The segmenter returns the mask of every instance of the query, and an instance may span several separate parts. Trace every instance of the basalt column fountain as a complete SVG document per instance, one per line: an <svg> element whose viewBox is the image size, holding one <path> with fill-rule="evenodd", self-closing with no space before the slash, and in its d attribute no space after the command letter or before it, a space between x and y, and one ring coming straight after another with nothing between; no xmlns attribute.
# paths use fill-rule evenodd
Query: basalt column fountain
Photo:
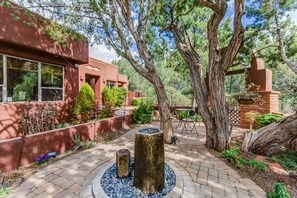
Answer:
<svg viewBox="0 0 297 198"><path fill-rule="evenodd" d="M156 128L145 128L138 130L135 135L134 166L134 186L138 188L143 192L149 194L161 191L164 187L165 179L165 163L164 146L163 133L160 129Z"/></svg>

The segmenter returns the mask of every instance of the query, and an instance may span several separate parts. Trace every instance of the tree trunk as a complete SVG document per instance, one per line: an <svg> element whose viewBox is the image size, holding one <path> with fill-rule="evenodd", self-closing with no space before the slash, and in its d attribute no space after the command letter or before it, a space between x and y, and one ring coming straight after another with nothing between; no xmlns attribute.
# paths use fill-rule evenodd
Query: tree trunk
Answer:
<svg viewBox="0 0 297 198"><path fill-rule="evenodd" d="M282 150L283 150L287 143L292 141L292 140L297 138L297 112L290 116L286 117L271 124L256 131L252 132L247 132L245 135L244 141L241 149L246 152L249 151L258 154L262 155L269 156Z"/></svg>
<svg viewBox="0 0 297 198"><path fill-rule="evenodd" d="M157 94L158 104L160 115L161 120L160 125L161 130L164 132L164 142L170 144L171 142L171 138L173 134L173 129L171 117L170 108L169 102L167 97L166 94L164 86L160 79L158 75L153 75L152 80L153 81L151 81L154 87L156 94Z"/></svg>
<svg viewBox="0 0 297 198"><path fill-rule="evenodd" d="M222 151L229 148L229 140L231 132L229 129L227 121L228 119L228 115L226 106L225 95L225 72L220 69L220 65L215 64L210 66L209 80L210 96L210 101L211 107L213 114L213 129L214 133L211 136L206 145L207 147L218 151Z"/></svg>

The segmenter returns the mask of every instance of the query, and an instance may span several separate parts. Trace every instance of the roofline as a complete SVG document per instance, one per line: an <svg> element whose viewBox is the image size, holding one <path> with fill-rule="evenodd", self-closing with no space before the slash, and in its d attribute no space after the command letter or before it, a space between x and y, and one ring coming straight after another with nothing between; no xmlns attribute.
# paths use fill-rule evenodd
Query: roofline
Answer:
<svg viewBox="0 0 297 198"><path fill-rule="evenodd" d="M116 65L114 65L110 63L108 63L104 61L94 58L89 56L89 60L90 59L101 62L105 64L107 64L111 66L117 67L118 69L118 66Z"/></svg>

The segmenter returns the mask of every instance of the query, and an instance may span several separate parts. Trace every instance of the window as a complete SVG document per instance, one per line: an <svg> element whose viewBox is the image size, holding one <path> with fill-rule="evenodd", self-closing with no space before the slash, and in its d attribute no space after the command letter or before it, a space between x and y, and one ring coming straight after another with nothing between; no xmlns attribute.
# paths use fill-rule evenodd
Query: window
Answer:
<svg viewBox="0 0 297 198"><path fill-rule="evenodd" d="M0 102L4 101L3 100L3 57L4 56L0 55Z"/></svg>
<svg viewBox="0 0 297 198"><path fill-rule="evenodd" d="M7 102L24 101L37 101L38 99L38 63L20 59L9 57L7 57Z"/></svg>
<svg viewBox="0 0 297 198"><path fill-rule="evenodd" d="M30 101L59 101L63 100L63 96L64 74L64 68L60 66L42 63L8 56L0 54L0 102L7 102Z"/></svg>
<svg viewBox="0 0 297 198"><path fill-rule="evenodd" d="M42 64L41 67L41 87L42 97L42 101L54 101L63 100L63 69L62 67L46 64Z"/></svg>
<svg viewBox="0 0 297 198"><path fill-rule="evenodd" d="M113 89L111 88L115 86L115 82L109 81L107 81L107 87L108 85L109 89Z"/></svg>

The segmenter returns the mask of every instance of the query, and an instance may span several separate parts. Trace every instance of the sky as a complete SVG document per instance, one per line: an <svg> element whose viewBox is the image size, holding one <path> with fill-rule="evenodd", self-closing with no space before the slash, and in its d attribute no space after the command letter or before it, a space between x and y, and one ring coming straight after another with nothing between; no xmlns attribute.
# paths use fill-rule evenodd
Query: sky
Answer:
<svg viewBox="0 0 297 198"><path fill-rule="evenodd" d="M106 62L109 63L110 63L114 60L118 60L119 58L114 50L110 49L108 49L105 45L101 44L103 45L94 44L94 45L89 47L89 56ZM226 19L233 15L234 4L234 0L232 0L228 2L228 8L227 13L225 19ZM289 14L292 20L297 24L297 10L294 11ZM245 23L248 21L244 21L248 19L243 18L243 23Z"/></svg>

